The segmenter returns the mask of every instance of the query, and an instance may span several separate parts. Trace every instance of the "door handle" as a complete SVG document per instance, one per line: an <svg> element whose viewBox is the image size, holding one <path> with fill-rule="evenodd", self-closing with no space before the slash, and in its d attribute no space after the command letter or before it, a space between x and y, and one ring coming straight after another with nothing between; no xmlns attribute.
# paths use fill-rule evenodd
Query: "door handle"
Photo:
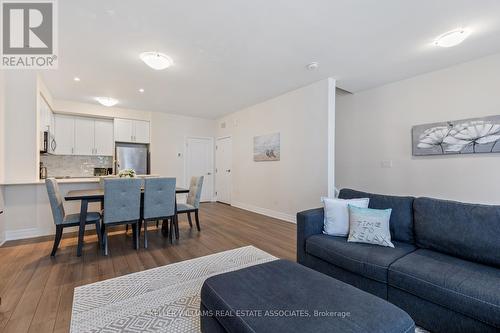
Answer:
<svg viewBox="0 0 500 333"><path fill-rule="evenodd" d="M229 169L227 169L226 172L230 173L232 171Z"/></svg>

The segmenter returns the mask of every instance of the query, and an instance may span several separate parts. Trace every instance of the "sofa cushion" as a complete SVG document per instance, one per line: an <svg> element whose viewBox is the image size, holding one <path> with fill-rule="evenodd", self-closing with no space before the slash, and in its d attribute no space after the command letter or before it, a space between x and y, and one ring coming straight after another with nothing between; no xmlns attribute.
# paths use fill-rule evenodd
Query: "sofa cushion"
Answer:
<svg viewBox="0 0 500 333"><path fill-rule="evenodd" d="M389 285L454 311L494 326L500 329L500 269L464 260L429 250L420 249L405 256L393 263L389 269Z"/></svg>
<svg viewBox="0 0 500 333"><path fill-rule="evenodd" d="M462 203L428 198L417 198L414 202L416 243L418 247L437 251L477 262L500 267L500 206L492 206Z"/></svg>
<svg viewBox="0 0 500 333"><path fill-rule="evenodd" d="M298 264L283 260L278 260L207 278L201 289L201 308L212 312L201 316L202 326L208 315L214 315L226 332L294 332L298 332L391 333L409 333L414 331L414 322L404 311L384 300L328 276ZM318 315L316 311L322 313L327 315Z"/></svg>
<svg viewBox="0 0 500 333"><path fill-rule="evenodd" d="M410 244L399 242L394 242L395 248L385 247L369 244L347 242L347 238L324 235L313 235L306 240L306 252L327 262L351 272L380 282L387 283L387 271L390 264L405 255L415 250L414 246Z"/></svg>
<svg viewBox="0 0 500 333"><path fill-rule="evenodd" d="M339 198L343 199L362 198L370 198L369 208L378 209L386 209L391 208L392 212L390 221L391 239L397 241L410 243L414 243L413 226L413 203L414 197L391 196L368 193L349 189L342 189L339 194Z"/></svg>

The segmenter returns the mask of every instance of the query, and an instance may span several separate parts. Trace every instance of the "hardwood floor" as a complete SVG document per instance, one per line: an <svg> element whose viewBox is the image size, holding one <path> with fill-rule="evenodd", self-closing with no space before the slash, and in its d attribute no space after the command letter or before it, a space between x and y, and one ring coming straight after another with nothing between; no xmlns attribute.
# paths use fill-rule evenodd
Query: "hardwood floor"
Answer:
<svg viewBox="0 0 500 333"><path fill-rule="evenodd" d="M77 234L65 234L55 258L49 257L54 237L43 237L34 239L8 242L0 248L0 332L69 332L73 294L73 289L78 286L176 262L248 245L253 245L280 258L295 260L296 228L294 224L278 220L218 203L203 203L200 209L201 232L196 232L196 227L190 229L186 217L181 215L180 223L180 239L172 245L161 234L160 230L155 229L154 223L150 223L148 249L143 248L142 233L140 251L133 250L131 231L125 236L123 228L111 230L109 240L109 256L103 256L97 246L97 238L94 231L86 235L82 258L76 256Z"/></svg>

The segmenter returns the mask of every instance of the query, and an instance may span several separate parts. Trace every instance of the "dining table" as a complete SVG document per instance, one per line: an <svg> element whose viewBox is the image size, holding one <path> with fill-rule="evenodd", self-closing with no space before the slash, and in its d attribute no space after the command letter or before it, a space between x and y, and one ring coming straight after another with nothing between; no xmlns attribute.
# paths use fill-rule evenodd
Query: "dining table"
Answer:
<svg viewBox="0 0 500 333"><path fill-rule="evenodd" d="M105 199L104 195L104 191L103 187L98 189L92 189L74 190L68 191L65 197L65 201L81 201L80 216L80 221L78 237L77 254L78 257L81 256L83 245L83 241L88 210L88 204L91 202L99 202L103 203ZM189 193L189 189L182 188L176 187L176 194ZM144 192L142 189L142 196ZM141 200L141 206L143 201Z"/></svg>

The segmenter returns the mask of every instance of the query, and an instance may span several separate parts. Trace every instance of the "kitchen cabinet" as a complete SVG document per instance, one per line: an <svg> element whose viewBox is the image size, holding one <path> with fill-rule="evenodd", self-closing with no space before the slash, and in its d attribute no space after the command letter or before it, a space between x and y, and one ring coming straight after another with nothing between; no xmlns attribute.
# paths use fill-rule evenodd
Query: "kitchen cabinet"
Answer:
<svg viewBox="0 0 500 333"><path fill-rule="evenodd" d="M95 125L94 140L94 144L95 150L93 154L103 156L112 156L113 154L114 143L113 124L113 120L96 119L94 123Z"/></svg>
<svg viewBox="0 0 500 333"><path fill-rule="evenodd" d="M40 132L48 131L53 132L55 123L54 122L54 115L50 107L43 97L43 96L40 95L40 99L39 100L40 104L39 108L40 116Z"/></svg>
<svg viewBox="0 0 500 333"><path fill-rule="evenodd" d="M95 139L94 130L94 119L90 118L81 118L77 117L75 120L74 130L75 128L74 137L75 137L74 144L74 155L94 155L94 143Z"/></svg>
<svg viewBox="0 0 500 333"><path fill-rule="evenodd" d="M114 119L115 141L122 142L133 142L133 120L127 119L122 119L116 118Z"/></svg>
<svg viewBox="0 0 500 333"><path fill-rule="evenodd" d="M105 156L112 156L114 144L113 135L113 121L110 120L68 116L64 115L56 115L56 120L55 135L57 146L54 154L63 155L83 155L88 156L92 155Z"/></svg>
<svg viewBox="0 0 500 333"><path fill-rule="evenodd" d="M150 122L148 121L136 121L138 120L134 121L134 130L135 128L134 135L134 142L139 143L149 143L150 141Z"/></svg>
<svg viewBox="0 0 500 333"><path fill-rule="evenodd" d="M75 119L74 117L56 114L55 117L55 141L56 143L55 154L60 155L71 155L74 153L75 139Z"/></svg>
<svg viewBox="0 0 500 333"><path fill-rule="evenodd" d="M49 153L54 153L54 149L55 145L54 143L55 119L54 114L52 110L41 94L39 97L39 135L40 152ZM46 137L47 142L44 141Z"/></svg>
<svg viewBox="0 0 500 333"><path fill-rule="evenodd" d="M150 143L150 125L149 121L136 120L116 118L114 121L115 141L119 142L142 143Z"/></svg>

